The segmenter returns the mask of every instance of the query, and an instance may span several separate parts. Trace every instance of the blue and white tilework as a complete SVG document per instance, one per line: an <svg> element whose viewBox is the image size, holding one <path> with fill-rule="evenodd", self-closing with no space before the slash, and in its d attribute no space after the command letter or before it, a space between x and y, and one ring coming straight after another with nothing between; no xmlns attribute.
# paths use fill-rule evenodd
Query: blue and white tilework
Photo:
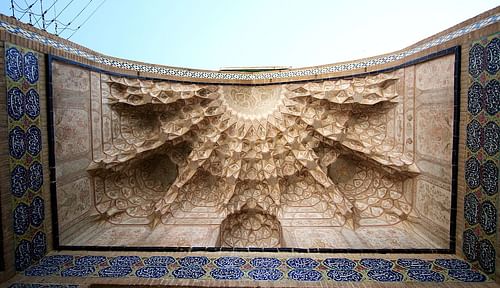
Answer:
<svg viewBox="0 0 500 288"><path fill-rule="evenodd" d="M431 269L432 264L430 261L419 259L411 259L404 258L396 260L398 261L395 262L402 267L409 269L417 269L421 270L426 269Z"/></svg>
<svg viewBox="0 0 500 288"><path fill-rule="evenodd" d="M460 270L449 270L448 272L448 276L454 279L464 282L482 282L486 281L486 276L483 274L476 271L470 270L462 270L458 269Z"/></svg>
<svg viewBox="0 0 500 288"><path fill-rule="evenodd" d="M372 269L367 272L368 277L373 280L375 280L381 282L400 282L403 280L403 276L401 273L388 269Z"/></svg>
<svg viewBox="0 0 500 288"><path fill-rule="evenodd" d="M471 265L467 262L462 260L456 259L438 259L434 261L435 264L443 268L452 270L461 269L470 269L471 267Z"/></svg>
<svg viewBox="0 0 500 288"><path fill-rule="evenodd" d="M321 282L354 282L365 281L388 282L482 282L489 281L487 276L463 260L457 259L431 259L427 260L407 258L393 259L367 258L361 259L298 257L263 257L231 256L210 257L202 256L187 256L178 258L170 256L116 256L112 257L102 256L90 256L68 255L59 254L44 257L39 263L30 267L24 271L25 279L32 277L53 277L50 279L77 277L103 278L107 279L120 278L132 278L198 280L252 281L261 282L289 281L317 283Z"/></svg>
<svg viewBox="0 0 500 288"><path fill-rule="evenodd" d="M265 257L256 257L251 260L251 265L256 268L277 268L282 265L282 263L279 259L275 258Z"/></svg>
<svg viewBox="0 0 500 288"><path fill-rule="evenodd" d="M338 282L358 282L364 279L363 275L359 272L349 269L345 270L331 270L327 272L327 276L332 280Z"/></svg>
<svg viewBox="0 0 500 288"><path fill-rule="evenodd" d="M236 280L241 278L244 274L240 267L246 264L246 261L240 257L229 256L225 257L221 257L216 259L214 263L217 267L210 272L211 276L215 279L222 280Z"/></svg>
<svg viewBox="0 0 500 288"><path fill-rule="evenodd" d="M287 265L292 268L288 273L288 278L298 281L318 281L322 280L322 274L314 269L319 265L319 262L311 258L291 258L286 261Z"/></svg>
<svg viewBox="0 0 500 288"><path fill-rule="evenodd" d="M276 258L268 257L256 257L250 260L251 269L248 273L249 278L256 281L275 281L279 280L283 278L283 272L277 268L282 265L282 261Z"/></svg>
<svg viewBox="0 0 500 288"><path fill-rule="evenodd" d="M327 274L329 278L335 281L350 282L357 282L363 280L363 275L359 272L354 270L357 264L355 261L345 258L328 258L324 260L322 264L331 269Z"/></svg>
<svg viewBox="0 0 500 288"><path fill-rule="evenodd" d="M248 270L248 275L252 280L257 281L277 281L283 278L283 273L281 270L273 268L256 268L249 271Z"/></svg>
<svg viewBox="0 0 500 288"><path fill-rule="evenodd" d="M357 264L353 261L349 259L345 258L328 258L324 260L323 261L323 265L331 269L338 270L351 270L355 268Z"/></svg>
<svg viewBox="0 0 500 288"><path fill-rule="evenodd" d="M135 274L137 277L146 278L160 278L164 276L168 273L167 265L175 263L175 258L168 256L155 256L145 259L144 262L145 266L136 271Z"/></svg>
<svg viewBox="0 0 500 288"><path fill-rule="evenodd" d="M5 30L9 33L73 54L98 63L113 67L136 71L183 78L200 79L245 80L283 79L295 77L313 76L323 74L353 70L396 61L441 44L452 40L469 33L500 21L500 15L492 15L465 27L456 30L420 45L411 49L387 55L365 60L324 66L320 67L298 69L287 71L278 71L255 73L246 73L211 71L198 71L180 68L164 67L145 64L140 64L124 60L118 60L99 55L96 53L90 53L44 36L35 32L28 31L22 28L4 21L0 21L0 30ZM23 67L19 55L13 53L9 59L13 59L10 68L14 77L18 76ZM494 43L486 48L482 47L478 53L488 53L486 59L498 59L495 48L498 43ZM498 61L490 61L487 67L488 71L498 71ZM482 58L474 58L473 67L482 67ZM30 80L36 79L39 74L27 72ZM31 65L28 68L24 67L25 72Z"/></svg>
<svg viewBox="0 0 500 288"><path fill-rule="evenodd" d="M322 280L322 275L323 274L318 271L311 269L293 269L288 272L288 278L293 280L300 281L318 281Z"/></svg>
<svg viewBox="0 0 500 288"><path fill-rule="evenodd" d="M375 259L369 259L365 258L360 260L360 264L368 269L367 275L370 279L381 282L399 282L403 280L404 275L393 269L395 262L389 260L377 258ZM398 261L402 264L407 264L413 260L406 259L406 261ZM408 268L408 266L404 266L402 267Z"/></svg>
<svg viewBox="0 0 500 288"><path fill-rule="evenodd" d="M463 234L462 250L467 259L480 267L486 274L493 274L496 268L495 261L497 253L495 247L498 247L497 237L498 213L498 192L500 157L500 99L499 67L500 63L500 32L472 42L469 48L468 67L469 83L465 83L467 88L467 102L466 153L465 172L466 194L464 198L464 208L465 228ZM462 279L470 274L458 272L453 272L450 276L458 279Z"/></svg>
<svg viewBox="0 0 500 288"><path fill-rule="evenodd" d="M84 265L75 265L75 266L67 268L67 269L61 271L61 276L66 277L84 277L89 275L95 272L96 268L94 266Z"/></svg>
<svg viewBox="0 0 500 288"><path fill-rule="evenodd" d="M38 53L21 47L5 43L5 75L7 90L8 140L9 148L10 186L13 202L13 228L15 236L15 262L16 270L21 271L25 269L45 255L47 248L44 225L45 215L45 204L42 191L43 177L43 167L41 163L42 135L40 119L39 76L39 64L41 57Z"/></svg>
<svg viewBox="0 0 500 288"><path fill-rule="evenodd" d="M407 274L409 278L416 280L420 282L444 282L445 278L444 275L441 274L437 272L427 269L410 269Z"/></svg>
<svg viewBox="0 0 500 288"><path fill-rule="evenodd" d="M184 279L198 279L205 275L207 271L203 268L211 261L207 257L203 256L187 256L177 260L180 267L176 269L172 272L175 278Z"/></svg>

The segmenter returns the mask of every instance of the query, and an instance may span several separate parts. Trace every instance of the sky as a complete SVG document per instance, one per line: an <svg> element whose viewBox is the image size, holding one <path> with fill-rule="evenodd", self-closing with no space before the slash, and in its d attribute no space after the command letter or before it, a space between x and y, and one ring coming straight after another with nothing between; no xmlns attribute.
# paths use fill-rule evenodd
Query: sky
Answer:
<svg viewBox="0 0 500 288"><path fill-rule="evenodd" d="M149 63L180 67L217 70L223 67L246 66L291 66L296 68L347 61L392 52L406 47L499 5L499 0L345 0L106 0L85 24L80 25L104 0L42 0L43 10L53 6L46 14L46 19L53 19L55 15L62 25L71 22L71 29L81 26L69 40L106 55ZM17 18L23 15L21 11L34 2L31 11L40 15L40 0L14 0ZM0 0L0 13L12 16L11 0ZM67 28L60 35L66 39L74 32ZM28 12L21 20L29 23ZM47 30L54 32L54 22ZM79 13L88 4L87 8Z"/></svg>

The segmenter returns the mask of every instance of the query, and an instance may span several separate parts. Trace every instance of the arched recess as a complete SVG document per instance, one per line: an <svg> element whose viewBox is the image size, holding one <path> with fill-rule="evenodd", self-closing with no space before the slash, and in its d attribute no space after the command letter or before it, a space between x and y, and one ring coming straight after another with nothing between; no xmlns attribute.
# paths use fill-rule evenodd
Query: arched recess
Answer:
<svg viewBox="0 0 500 288"><path fill-rule="evenodd" d="M219 246L228 247L281 247L283 243L281 225L276 216L267 213L257 207L258 208L249 209L245 207L245 208L235 213L228 215L221 224L219 239Z"/></svg>

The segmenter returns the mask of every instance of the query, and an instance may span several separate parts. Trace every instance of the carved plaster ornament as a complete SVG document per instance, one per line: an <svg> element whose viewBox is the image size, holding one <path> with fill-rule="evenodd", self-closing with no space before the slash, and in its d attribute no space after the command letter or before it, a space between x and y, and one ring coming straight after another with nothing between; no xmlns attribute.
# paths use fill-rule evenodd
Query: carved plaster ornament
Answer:
<svg viewBox="0 0 500 288"><path fill-rule="evenodd" d="M397 102L396 77L392 73L359 78L261 86L192 84L104 76L102 85L108 85L110 89L103 92L111 108L109 114L118 124L113 129L113 145L105 147L105 156L91 165L89 169L104 187L98 196L97 209L109 221L120 223L148 223L154 226L201 205L214 207L222 220L220 245L239 246L280 246L280 220L283 205L309 202L313 205L319 205L332 226L358 226L360 217L384 217L391 223L402 221L410 212L412 206L401 199L401 189L392 188L401 185L402 179L413 176L419 172L411 155L404 154L386 136L387 114ZM380 178L373 189L362 188L369 174ZM352 185L338 181L347 170L358 180ZM341 166L345 163L365 163L364 169L354 165Z"/></svg>

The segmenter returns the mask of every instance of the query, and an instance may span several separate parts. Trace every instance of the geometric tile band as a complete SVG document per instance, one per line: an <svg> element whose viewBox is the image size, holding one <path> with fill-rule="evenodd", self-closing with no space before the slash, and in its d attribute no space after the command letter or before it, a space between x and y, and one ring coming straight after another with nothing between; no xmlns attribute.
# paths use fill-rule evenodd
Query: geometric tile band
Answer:
<svg viewBox="0 0 500 288"><path fill-rule="evenodd" d="M105 56L95 55L79 49L46 37L31 31L26 30L13 24L0 20L0 30L6 30L10 33L56 48L101 64L124 69L155 74L185 78L206 79L241 80L284 79L294 77L311 76L346 71L388 63L399 60L424 50L449 41L456 38L500 21L500 13L478 21L465 27L461 28L411 49L375 58L359 61L354 61L342 64L337 64L327 65L320 67L297 69L286 71L263 72L257 73L222 72L218 71L193 71L188 69L154 66L143 64L139 64L123 60L117 60L109 58Z"/></svg>

